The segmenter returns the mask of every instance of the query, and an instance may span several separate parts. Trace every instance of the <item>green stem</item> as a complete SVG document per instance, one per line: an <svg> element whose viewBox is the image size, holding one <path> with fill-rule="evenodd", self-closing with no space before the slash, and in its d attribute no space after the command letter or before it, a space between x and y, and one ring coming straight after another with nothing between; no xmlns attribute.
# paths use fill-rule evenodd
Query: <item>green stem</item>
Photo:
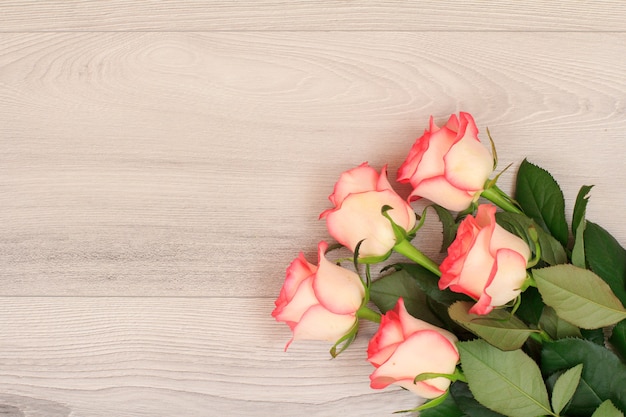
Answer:
<svg viewBox="0 0 626 417"><path fill-rule="evenodd" d="M520 214L524 214L512 201L506 194L495 187L491 187L486 189L482 191L481 196L497 205L499 207L508 212Z"/></svg>
<svg viewBox="0 0 626 417"><path fill-rule="evenodd" d="M381 319L381 314L365 306L362 306L357 310L357 314L356 312L358 318L365 319L376 323L380 323Z"/></svg>
<svg viewBox="0 0 626 417"><path fill-rule="evenodd" d="M531 333L529 337L543 345L544 342L552 342L554 341L545 331L540 329L539 332L535 332Z"/></svg>
<svg viewBox="0 0 626 417"><path fill-rule="evenodd" d="M441 272L438 265L433 261L412 245L408 240L404 239L395 245L393 249L397 252L401 254L432 272L439 277L441 276Z"/></svg>

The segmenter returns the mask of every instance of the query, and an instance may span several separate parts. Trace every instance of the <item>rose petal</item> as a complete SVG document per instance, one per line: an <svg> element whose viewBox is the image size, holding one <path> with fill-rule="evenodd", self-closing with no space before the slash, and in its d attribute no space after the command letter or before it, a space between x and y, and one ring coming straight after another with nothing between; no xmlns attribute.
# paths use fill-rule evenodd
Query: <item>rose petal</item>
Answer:
<svg viewBox="0 0 626 417"><path fill-rule="evenodd" d="M375 366L379 366L387 360L395 350L395 347L404 341L404 336L399 318L395 311L389 311L382 317L378 330L369 342L367 352L369 361Z"/></svg>
<svg viewBox="0 0 626 417"><path fill-rule="evenodd" d="M403 183L409 182L416 171L426 150L428 149L430 133L428 130L425 130L423 135L419 138L416 141L411 148L409 154L406 159L400 167L397 174L397 181ZM432 123L432 116L431 121Z"/></svg>
<svg viewBox="0 0 626 417"><path fill-rule="evenodd" d="M494 278L484 291L492 297L491 306L501 306L516 298L521 293L520 289L526 278L526 259L516 251L504 248L497 251L496 264L497 270Z"/></svg>
<svg viewBox="0 0 626 417"><path fill-rule="evenodd" d="M292 322L298 322L306 311L312 306L318 304L318 302L313 289L313 276L311 276L301 282L293 298L285 304L277 305L276 309L271 313L277 321Z"/></svg>
<svg viewBox="0 0 626 417"><path fill-rule="evenodd" d="M420 182L414 189L410 196L411 200L421 197L425 198L450 210L455 211L460 211L466 209L471 203L473 199L473 194L469 194L465 191L454 187L442 176L437 176Z"/></svg>
<svg viewBox="0 0 626 417"><path fill-rule="evenodd" d="M490 246L493 253L502 248L512 249L518 253L527 261L530 257L530 249L527 243L519 237L507 231L500 226L496 224L492 237Z"/></svg>
<svg viewBox="0 0 626 417"><path fill-rule="evenodd" d="M413 379L419 374L427 372L450 374L454 372L459 356L455 346L446 338L434 330L425 330L413 334L402 343L388 360L374 371L370 377L373 387L381 387L393 380L410 390L425 398L433 398L434 391L439 391L438 396L448 388L450 381L445 378L434 378L418 384L412 384Z"/></svg>
<svg viewBox="0 0 626 417"><path fill-rule="evenodd" d="M303 253L300 253L298 257L288 266L286 273L286 278L282 288L287 299L291 299L295 293L296 290L302 281L317 271L317 267L306 260Z"/></svg>
<svg viewBox="0 0 626 417"><path fill-rule="evenodd" d="M452 131L445 126L436 132L431 134L428 138L428 146L423 155L415 173L411 178L411 183L414 187L418 186L420 182L426 179L445 174L444 157L454 143L456 138L456 132Z"/></svg>
<svg viewBox="0 0 626 417"><path fill-rule="evenodd" d="M293 330L293 340L317 340L336 341L346 334L354 324L356 320L355 315L341 315L335 314L327 310L322 305L316 305L307 310Z"/></svg>
<svg viewBox="0 0 626 417"><path fill-rule="evenodd" d="M336 206L340 206L345 199L350 194L376 190L379 175L376 170L372 168L365 162L360 166L344 172L341 174L339 179L335 185L333 194L328 199Z"/></svg>
<svg viewBox="0 0 626 417"><path fill-rule="evenodd" d="M476 138L466 134L461 140L454 144L448 153L444 156L445 166L445 176L452 185L462 190L466 190L472 193L483 189L485 182L493 170L493 159L488 150Z"/></svg>
<svg viewBox="0 0 626 417"><path fill-rule="evenodd" d="M457 132L459 132L460 128L460 124L459 119L456 115L457 114L452 114L446 123L445 127L452 131ZM465 115L469 115L468 113L460 112L460 115L462 119ZM432 120L432 115L431 117L431 128L433 123Z"/></svg>
<svg viewBox="0 0 626 417"><path fill-rule="evenodd" d="M416 332L426 330L432 330L437 332L447 338L451 343L455 343L458 340L454 334L422 320L416 318L411 315L406 308L403 298L399 298L394 310L398 317L402 327L403 335L403 339L406 339Z"/></svg>
<svg viewBox="0 0 626 417"><path fill-rule="evenodd" d="M382 169L375 188L376 191L393 190L392 186L389 182L387 172L387 165L385 165Z"/></svg>
<svg viewBox="0 0 626 417"><path fill-rule="evenodd" d="M328 214L326 218L329 233L340 243L354 251L359 241L365 239L360 248L360 257L375 256L381 256L387 254L395 244L395 237L389 221L381 215L381 208L396 198L406 204L393 191L386 191L378 192L374 191L350 195L344 200L340 209ZM393 219L397 214L392 211L388 212Z"/></svg>
<svg viewBox="0 0 626 417"><path fill-rule="evenodd" d="M460 224L457 230L456 238L452 243L447 250L448 254L441 264L440 269L442 273L439 283L439 289L442 290L457 282L462 271L464 262L467 255L474 242L475 237L478 233L478 227L474 218L470 215L465 218Z"/></svg>
<svg viewBox="0 0 626 417"><path fill-rule="evenodd" d="M350 314L356 312L361 305L365 294L363 283L356 273L341 267L327 260L324 255L325 247L319 246L319 267L313 281L313 288L316 297L320 304L330 311L336 314Z"/></svg>
<svg viewBox="0 0 626 417"><path fill-rule="evenodd" d="M478 232L472 246L466 256L462 271L458 278L457 282L450 286L451 290L458 292L462 292L472 297L477 298L481 295L487 283L489 276L489 272L492 268L495 260L493 256L490 254L489 247L490 230L485 228ZM464 291L457 291L460 287Z"/></svg>

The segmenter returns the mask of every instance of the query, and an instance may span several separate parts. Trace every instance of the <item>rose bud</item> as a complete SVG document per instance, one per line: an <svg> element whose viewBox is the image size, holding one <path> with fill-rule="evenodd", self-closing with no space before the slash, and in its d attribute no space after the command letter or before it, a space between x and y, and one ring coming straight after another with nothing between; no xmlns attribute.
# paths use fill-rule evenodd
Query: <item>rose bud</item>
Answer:
<svg viewBox="0 0 626 417"><path fill-rule="evenodd" d="M476 217L469 215L460 223L455 240L448 248L448 255L440 266L442 275L439 281L439 289L449 288L453 291L466 294L479 301L468 311L473 314L487 315L494 307L504 305L518 296L527 275L526 267L530 254L530 249L526 242L517 236L510 233L497 224L495 219L496 207L489 204L483 204L478 207Z"/></svg>
<svg viewBox="0 0 626 417"><path fill-rule="evenodd" d="M381 209L386 205L392 207L387 213L395 223L406 231L410 230L415 226L416 216L411 206L393 190L387 178L386 165L379 174L365 162L358 167L342 173L329 199L335 208L324 211L319 218L326 218L328 228L330 235L343 245L349 248L354 252L359 242L364 240L359 249L360 258L386 256L396 244L396 238L390 221L381 214Z"/></svg>
<svg viewBox="0 0 626 417"><path fill-rule="evenodd" d="M287 267L286 278L277 300L272 315L277 321L285 322L291 329L294 337L286 344L285 351L293 340L315 340L336 341L349 332L357 320L356 313L360 307L365 295L364 285L358 275L354 272L339 266L327 260L324 255L328 247L327 242L320 242L318 246L318 267L307 261L302 253Z"/></svg>
<svg viewBox="0 0 626 417"><path fill-rule="evenodd" d="M494 168L494 161L488 150L482 145L477 136L478 132L474 120L470 114L461 112L459 118L455 115L451 115L445 126L438 128L435 124L431 115L430 122L430 130L426 130L423 135L413 145L407 158L398 170L398 181L402 183L410 182L414 189L408 199L413 200L423 197L449 210L458 211L466 209L483 189L485 183Z"/></svg>
<svg viewBox="0 0 626 417"><path fill-rule="evenodd" d="M451 333L411 316L407 311L402 298L399 298L395 308L387 312L381 319L380 327L369 343L367 351L368 361L377 368L370 376L371 387L375 389L382 389L391 384L396 384L413 392L423 398L428 399L437 397L445 393L451 382L448 378L438 377L414 383L415 377L423 373L453 374L460 356L455 345L457 338Z"/></svg>

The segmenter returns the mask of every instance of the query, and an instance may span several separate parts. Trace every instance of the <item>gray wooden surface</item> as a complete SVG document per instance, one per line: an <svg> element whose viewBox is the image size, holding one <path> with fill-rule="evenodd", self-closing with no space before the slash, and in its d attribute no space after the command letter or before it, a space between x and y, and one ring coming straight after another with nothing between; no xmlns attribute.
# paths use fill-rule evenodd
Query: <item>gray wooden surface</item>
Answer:
<svg viewBox="0 0 626 417"><path fill-rule="evenodd" d="M377 168L388 163L393 174L432 113L440 123L459 109L473 113L482 132L488 125L497 144L502 167L513 162L512 173L524 157L552 172L564 190L568 213L581 184L594 184L587 217L605 226L626 246L626 192L626 4L621 1L586 2L318 1L56 1L12 0L0 4L0 414L14 416L384 416L416 404L414 396L399 389L369 390L365 346L375 327L366 326L356 344L336 360L329 360L327 343L294 343L286 354L283 348L291 333L269 316L289 262L302 250L313 262L317 241L328 238L318 217L339 173L366 160ZM438 228L433 222L415 242L436 257ZM510 188L512 174L503 174L501 185Z"/></svg>

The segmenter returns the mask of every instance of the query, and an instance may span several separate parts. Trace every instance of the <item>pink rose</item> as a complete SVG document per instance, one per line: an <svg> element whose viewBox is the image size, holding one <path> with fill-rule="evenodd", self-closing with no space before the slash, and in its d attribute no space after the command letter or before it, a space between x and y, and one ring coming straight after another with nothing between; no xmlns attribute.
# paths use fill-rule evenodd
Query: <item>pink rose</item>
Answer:
<svg viewBox="0 0 626 417"><path fill-rule="evenodd" d="M293 340L317 340L336 341L349 332L357 320L356 313L362 303L365 294L364 287L358 275L327 260L324 255L328 247L327 242L320 242L318 246L318 267L307 261L302 253L291 263L287 270L286 278L277 300L272 315L277 321L285 322L293 332L293 338L286 344L285 351Z"/></svg>
<svg viewBox="0 0 626 417"><path fill-rule="evenodd" d="M368 361L377 368L370 376L371 387L375 389L382 389L391 384L396 384L409 390L426 399L435 398L445 393L449 386L451 381L443 377L439 377L413 383L415 377L420 374L427 373L453 374L460 355L455 345L457 338L451 333L411 316L406 310L402 297L398 302L393 310L387 312L381 319L380 327L369 343L367 351Z"/></svg>
<svg viewBox="0 0 626 417"><path fill-rule="evenodd" d="M328 228L330 235L343 245L354 251L359 241L365 239L361 245L359 253L360 257L377 257L387 255L396 243L395 236L390 222L381 213L382 206L388 205L394 208L387 212L396 224L408 231L414 227L416 222L416 216L411 206L393 190L387 178L386 165L379 174L365 162L358 167L342 173L329 198L335 208L324 211L319 218L326 218Z"/></svg>
<svg viewBox="0 0 626 417"><path fill-rule="evenodd" d="M482 145L477 136L478 132L474 120L470 114L461 112L458 120L456 115L451 115L446 125L440 129L435 125L431 115L430 122L430 131L426 130L423 136L418 139L412 147L408 156L398 171L398 181L402 183L409 182L414 188L409 199L413 200L423 197L450 210L459 211L467 209L477 194L482 191L486 181L493 170L493 159L488 150Z"/></svg>
<svg viewBox="0 0 626 417"><path fill-rule="evenodd" d="M488 203L478 206L476 217L469 215L460 223L455 240L448 249L448 255L441 265L442 276L439 281L439 289L449 288L453 291L469 295L479 301L468 311L473 314L487 314L496 306L501 306L516 298L527 276L526 267L530 254L529 246L520 238L508 232L497 224L495 219L496 207Z"/></svg>

